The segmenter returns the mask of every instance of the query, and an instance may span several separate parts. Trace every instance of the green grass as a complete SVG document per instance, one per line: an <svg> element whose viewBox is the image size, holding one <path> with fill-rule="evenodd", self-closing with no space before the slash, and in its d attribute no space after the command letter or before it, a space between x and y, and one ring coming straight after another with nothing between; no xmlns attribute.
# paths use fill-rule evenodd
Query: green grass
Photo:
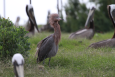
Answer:
<svg viewBox="0 0 115 77"><path fill-rule="evenodd" d="M29 41L31 44L31 50L29 51L30 53L28 59L26 56L25 59L25 66L24 64L25 77L114 77L115 75L115 53L114 48L109 48L91 49L87 49L88 46L93 43L96 42L108 39L112 37L113 36L113 32L111 32L103 34L96 33L93 39L91 40L82 39L74 40L68 39L69 35L69 33L62 33L61 42L60 40L58 52L56 56L51 58L51 63L50 61L51 66L49 68L48 63L49 58L45 60L45 64L43 68L42 62L38 64L37 65L35 55L37 44L38 42L44 38L51 34L52 33L44 32L42 33L40 33L35 36L30 38ZM4 61L0 61L0 77L14 77L13 68L11 61L12 60L7 59Z"/></svg>

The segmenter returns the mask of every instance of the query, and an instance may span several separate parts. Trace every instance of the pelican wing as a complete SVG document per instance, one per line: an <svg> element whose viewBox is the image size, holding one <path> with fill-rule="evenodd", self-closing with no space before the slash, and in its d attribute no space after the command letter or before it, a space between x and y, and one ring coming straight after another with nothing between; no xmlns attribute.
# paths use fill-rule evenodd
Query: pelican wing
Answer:
<svg viewBox="0 0 115 77"><path fill-rule="evenodd" d="M41 46L44 42L46 40L50 37L53 35L51 35L47 37L40 41L37 45L37 50L35 54L35 58L38 53Z"/></svg>
<svg viewBox="0 0 115 77"><path fill-rule="evenodd" d="M37 50L38 54L39 61L43 61L47 56L48 54L51 50L54 44L54 40L53 35L51 35L47 37L40 42L39 42L37 46L38 46L39 49Z"/></svg>

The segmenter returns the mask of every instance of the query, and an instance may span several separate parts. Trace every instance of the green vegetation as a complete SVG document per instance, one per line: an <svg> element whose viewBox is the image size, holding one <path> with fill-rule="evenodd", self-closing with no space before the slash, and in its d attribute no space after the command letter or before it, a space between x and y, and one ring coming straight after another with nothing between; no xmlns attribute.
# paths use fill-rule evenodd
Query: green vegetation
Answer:
<svg viewBox="0 0 115 77"><path fill-rule="evenodd" d="M86 21L89 10L87 9L85 4L80 4L79 0L68 0L68 4L65 5L65 9L66 15L67 16L66 19L67 21L63 23L62 27L61 25L61 30L66 32L70 32L78 30L82 28L84 28L85 22Z"/></svg>
<svg viewBox="0 0 115 77"><path fill-rule="evenodd" d="M84 3L81 4L79 1L80 0L68 0L68 2L65 6L64 9L65 7L66 17L67 15L66 20L67 21L62 23L62 20L60 24L61 26L61 30L65 32L73 32L81 29L84 28L86 20L88 15L89 9L87 8L86 7L87 2L86 4ZM93 5L92 4L92 3L95 4L95 6L94 6L96 9L94 15L94 23L96 32L108 32L113 30L113 25L109 17L107 9L107 5L114 4L115 2L115 0L90 0L88 1L93 2L89 4ZM91 6L90 8L92 8Z"/></svg>
<svg viewBox="0 0 115 77"><path fill-rule="evenodd" d="M7 19L1 18L0 21L0 58L1 58L5 57L3 58L10 57L8 58L12 57L15 53L20 53L24 55L28 55L28 50L30 49L29 45L30 47L30 43L28 41L28 37L24 37L27 32L26 30L25 32L25 29L21 27L17 28L16 28L10 20L11 19Z"/></svg>
<svg viewBox="0 0 115 77"><path fill-rule="evenodd" d="M110 1L106 0L95 0L96 7L97 6L101 6L97 9L99 10L96 10L94 17L94 19L96 31L100 31L107 32L113 30L113 25L111 19L110 20L109 16L107 8L107 5L114 4L115 2L115 0L108 0ZM100 27L100 25L101 25L101 26ZM106 26L106 27L105 28L105 26Z"/></svg>
<svg viewBox="0 0 115 77"><path fill-rule="evenodd" d="M25 59L25 63L24 67L25 71L25 77L114 77L115 75L114 70L115 72L115 53L114 48L109 48L91 49L87 49L88 46L93 43L96 42L107 39L111 38L113 34L113 32L106 33L104 34L98 34L97 32L92 40L81 39L75 40L68 39L69 33L62 33L61 41L60 41L59 45L59 49L57 55L51 59L51 65L49 68L48 64L48 60L50 59L46 59L45 62L44 69L42 66L42 62L38 64L37 65L35 55L37 44L38 42L47 36L51 34L52 33L44 32L42 33L40 33L33 37L31 37L28 41L32 44L30 45L31 49L31 50L28 51L30 52L29 57L24 57ZM4 61L0 61L0 77L12 77L14 76L12 62L11 64L11 60L7 59L4 59ZM5 63L6 62L8 63Z"/></svg>

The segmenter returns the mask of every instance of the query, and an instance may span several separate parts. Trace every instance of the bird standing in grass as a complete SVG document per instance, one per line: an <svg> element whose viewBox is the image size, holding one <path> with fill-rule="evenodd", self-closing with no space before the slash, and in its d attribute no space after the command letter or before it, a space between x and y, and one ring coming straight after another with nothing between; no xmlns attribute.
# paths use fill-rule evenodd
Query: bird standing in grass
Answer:
<svg viewBox="0 0 115 77"><path fill-rule="evenodd" d="M26 30L30 32L26 35L29 36L30 34L34 35L35 31L35 27L34 29L35 26L37 30L39 33L39 31L36 21L34 14L34 11L32 5L26 5L26 11L27 15L29 18L28 22L26 26Z"/></svg>
<svg viewBox="0 0 115 77"><path fill-rule="evenodd" d="M115 31L114 29L114 33L112 38L107 40L105 40L95 43L91 44L88 48L94 48L107 47L115 47ZM109 16L112 21L114 28L115 30L115 4L111 4L113 5L108 5L107 8Z"/></svg>
<svg viewBox="0 0 115 77"><path fill-rule="evenodd" d="M12 63L14 67L14 69L15 77L24 77L24 59L22 55L18 53L16 54L14 54L12 58Z"/></svg>
<svg viewBox="0 0 115 77"><path fill-rule="evenodd" d="M50 63L51 57L55 56L58 50L58 44L61 38L61 34L60 25L58 23L59 20L60 22L61 18L60 19L58 14L51 14L49 18L49 22L52 27L54 28L54 33L51 35L47 37L38 43L37 47L38 51L37 49L36 54L38 54L37 62L39 62L43 61L43 65L46 58L49 58L49 65L50 67Z"/></svg>

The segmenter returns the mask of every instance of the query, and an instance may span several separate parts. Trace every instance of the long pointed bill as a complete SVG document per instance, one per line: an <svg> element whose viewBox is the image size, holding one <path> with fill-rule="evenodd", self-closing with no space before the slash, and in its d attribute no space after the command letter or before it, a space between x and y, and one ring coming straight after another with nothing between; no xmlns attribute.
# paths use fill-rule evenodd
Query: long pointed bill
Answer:
<svg viewBox="0 0 115 77"><path fill-rule="evenodd" d="M24 69L23 65L18 65L20 66L16 66L16 70L19 77L24 77Z"/></svg>
<svg viewBox="0 0 115 77"><path fill-rule="evenodd" d="M107 8L110 19L111 19L115 29L115 5L113 4L109 5L108 4ZM113 37L114 37L114 36L113 35Z"/></svg>
<svg viewBox="0 0 115 77"><path fill-rule="evenodd" d="M110 19L112 20L112 17L110 11L110 6L108 4L107 8Z"/></svg>
<svg viewBox="0 0 115 77"><path fill-rule="evenodd" d="M107 9L109 13L109 17L111 15L112 18L115 24L115 5L111 4L113 5L109 5L108 4Z"/></svg>
<svg viewBox="0 0 115 77"><path fill-rule="evenodd" d="M88 25L91 20L93 20L93 19L95 8L93 7L89 12L85 25L85 27Z"/></svg>
<svg viewBox="0 0 115 77"><path fill-rule="evenodd" d="M39 31L36 21L33 10L32 8L29 12L29 14L30 18L37 30L39 33Z"/></svg>
<svg viewBox="0 0 115 77"><path fill-rule="evenodd" d="M59 16L57 19L58 21L62 20Z"/></svg>

